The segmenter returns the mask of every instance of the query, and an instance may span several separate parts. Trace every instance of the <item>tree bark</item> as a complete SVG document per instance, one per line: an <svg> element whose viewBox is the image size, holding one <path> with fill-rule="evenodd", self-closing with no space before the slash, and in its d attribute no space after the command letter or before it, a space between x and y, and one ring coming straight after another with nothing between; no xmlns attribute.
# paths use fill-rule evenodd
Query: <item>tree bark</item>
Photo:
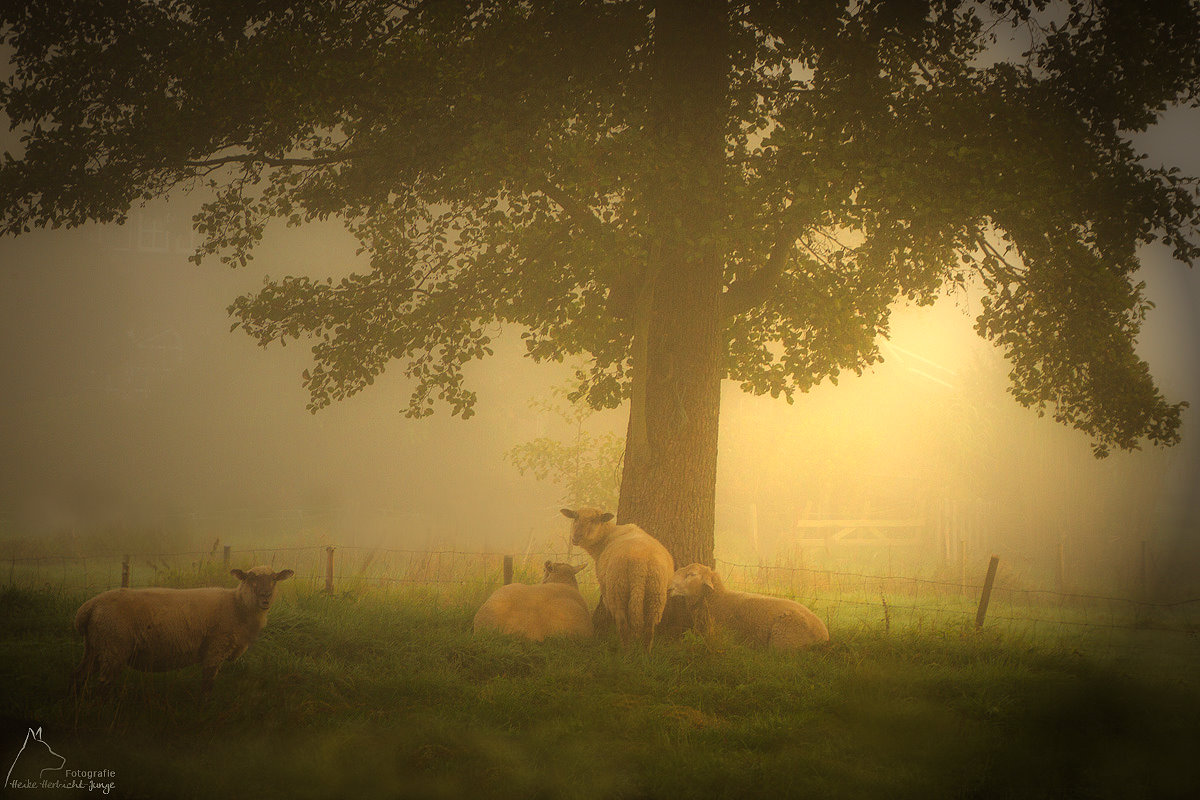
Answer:
<svg viewBox="0 0 1200 800"><path fill-rule="evenodd" d="M720 387L725 346L719 309L723 283L722 222L724 210L723 180L729 73L728 4L712 0L665 0L656 5L654 26L652 137L655 143L654 167L649 177L650 262L635 312L632 362L633 390L617 521L637 523L664 543L679 567L696 561L712 565Z"/></svg>

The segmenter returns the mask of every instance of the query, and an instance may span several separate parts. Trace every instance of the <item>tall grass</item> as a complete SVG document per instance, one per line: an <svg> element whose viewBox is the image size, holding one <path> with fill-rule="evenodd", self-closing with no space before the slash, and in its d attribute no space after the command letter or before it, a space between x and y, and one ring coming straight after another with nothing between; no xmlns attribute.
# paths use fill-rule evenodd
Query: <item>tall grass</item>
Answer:
<svg viewBox="0 0 1200 800"><path fill-rule="evenodd" d="M1134 647L1115 659L1088 649L1086 636L1069 646L995 629L976 632L959 619L883 628L833 618L830 646L787 657L693 637L656 644L652 655L621 651L611 640L531 642L470 632L471 617L490 587L467 585L454 594L411 587L386 591L350 586L330 596L301 584L283 585L266 631L242 659L226 666L209 698L199 698L197 670L151 675L127 671L114 695L71 701L65 687L83 648L70 626L82 594L60 590L10 589L0 592L0 757L17 752L26 725L38 725L71 769L114 769L119 795L138 797L845 797L1183 797L1197 785L1200 704L1195 638L1177 634L1142 657Z"/></svg>

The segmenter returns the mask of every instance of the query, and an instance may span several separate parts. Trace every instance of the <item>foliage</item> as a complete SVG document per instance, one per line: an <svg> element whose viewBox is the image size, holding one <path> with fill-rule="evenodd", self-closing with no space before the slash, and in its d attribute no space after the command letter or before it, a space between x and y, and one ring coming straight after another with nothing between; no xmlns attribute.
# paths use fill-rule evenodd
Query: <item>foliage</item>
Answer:
<svg viewBox="0 0 1200 800"><path fill-rule="evenodd" d="M176 190L203 189L207 199L196 219L204 255L244 265L272 219L293 226L337 216L359 240L370 268L339 281L281 277L229 306L236 324L264 345L307 337L315 362L303 375L314 410L366 387L394 360L414 383L408 413L425 416L440 401L467 417L476 398L462 378L464 364L487 355L500 325L516 325L534 359L588 356L577 393L596 407L614 407L629 391L630 305L655 268L655 169L676 146L656 127L653 58L659 42L653 3L579 0L575 3L178 0L12 1L0 13L15 71L0 86L0 102L20 134L22 151L0 165L0 229L13 235L32 228L124 219L132 204ZM1141 4L1104 0L913 0L866 2L754 0L725 9L729 49L723 174L702 200L719 208L727 376L752 392L786 396L876 363L894 301L932 302L943 287L977 280L987 293L976 327L1011 359L1014 398L1091 436L1098 451L1177 441L1181 405L1166 402L1133 345L1149 304L1137 279L1137 246L1160 240L1189 266L1200 254L1196 181L1145 161L1130 141L1171 104L1197 102L1200 10L1188 0Z"/></svg>
<svg viewBox="0 0 1200 800"><path fill-rule="evenodd" d="M573 403L566 399L566 391L556 388L553 401L534 401L531 405L547 415L556 416L569 427L570 437L566 440L544 436L516 445L505 456L523 475L531 473L539 481L547 479L564 490L560 501L572 508L588 505L611 510L617 507L620 484L620 464L624 448L624 439L611 433L592 434L585 427L594 413L593 409L578 401Z"/></svg>

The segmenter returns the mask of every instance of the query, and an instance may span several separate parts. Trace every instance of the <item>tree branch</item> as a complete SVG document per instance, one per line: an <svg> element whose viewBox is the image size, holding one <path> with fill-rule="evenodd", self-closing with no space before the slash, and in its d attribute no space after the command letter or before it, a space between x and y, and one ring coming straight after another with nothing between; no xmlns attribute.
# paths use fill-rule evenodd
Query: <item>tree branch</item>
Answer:
<svg viewBox="0 0 1200 800"><path fill-rule="evenodd" d="M811 257L831 271L834 271L834 266L823 256L811 247L807 242L800 240L799 242L802 247L810 253Z"/></svg>
<svg viewBox="0 0 1200 800"><path fill-rule="evenodd" d="M726 319L754 308L766 300L786 268L788 259L794 249L804 223L794 213L781 224L766 263L747 277L733 281L721 297L721 318Z"/></svg>
<svg viewBox="0 0 1200 800"><path fill-rule="evenodd" d="M269 166L321 166L338 163L360 157L364 154L360 152L349 151L335 155L309 157L305 158L289 157L277 158L255 153L215 157L207 159L191 160L182 162L183 166L199 168L216 167L234 163L248 164L259 163Z"/></svg>
<svg viewBox="0 0 1200 800"><path fill-rule="evenodd" d="M982 236L977 236L976 241L982 250L1004 266L1004 270L993 265L994 272L1008 283L1021 283L1023 270L1010 263L1003 255Z"/></svg>
<svg viewBox="0 0 1200 800"><path fill-rule="evenodd" d="M585 203L574 197L547 179L542 182L538 189L549 198L561 207L575 223L584 231L598 238L606 237L608 233L603 222Z"/></svg>
<svg viewBox="0 0 1200 800"><path fill-rule="evenodd" d="M609 314L618 319L630 319L634 314L635 308L648 274L645 268L632 265L619 272L609 288L606 307ZM561 207L578 227L599 242L612 238L612 232L587 204L574 197L547 179L538 188L549 198Z"/></svg>

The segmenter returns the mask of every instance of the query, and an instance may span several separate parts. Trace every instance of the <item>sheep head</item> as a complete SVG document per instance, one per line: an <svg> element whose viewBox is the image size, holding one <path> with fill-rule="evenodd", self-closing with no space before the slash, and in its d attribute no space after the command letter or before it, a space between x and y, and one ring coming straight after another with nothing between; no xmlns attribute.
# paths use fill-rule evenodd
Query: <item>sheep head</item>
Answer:
<svg viewBox="0 0 1200 800"><path fill-rule="evenodd" d="M585 507L575 510L565 508L561 509L561 513L572 521L572 531L571 540L572 544L582 547L590 552L592 548L601 545L615 527L612 522L614 515L608 512L603 512L598 509Z"/></svg>
<svg viewBox="0 0 1200 800"><path fill-rule="evenodd" d="M585 568L585 564L577 567L563 562L552 562L547 560L544 565L544 572L543 583L563 583L577 588L576 575Z"/></svg>
<svg viewBox="0 0 1200 800"><path fill-rule="evenodd" d="M277 573L267 566L258 566L246 571L235 569L231 570L231 574L240 580L239 593L246 606L264 611L270 608L277 582L291 577L295 573L290 569L285 569Z"/></svg>
<svg viewBox="0 0 1200 800"><path fill-rule="evenodd" d="M690 604L694 603L709 596L714 592L723 591L725 587L719 576L710 568L700 563L694 563L676 571L671 583L668 594L672 596L681 596L686 598Z"/></svg>

